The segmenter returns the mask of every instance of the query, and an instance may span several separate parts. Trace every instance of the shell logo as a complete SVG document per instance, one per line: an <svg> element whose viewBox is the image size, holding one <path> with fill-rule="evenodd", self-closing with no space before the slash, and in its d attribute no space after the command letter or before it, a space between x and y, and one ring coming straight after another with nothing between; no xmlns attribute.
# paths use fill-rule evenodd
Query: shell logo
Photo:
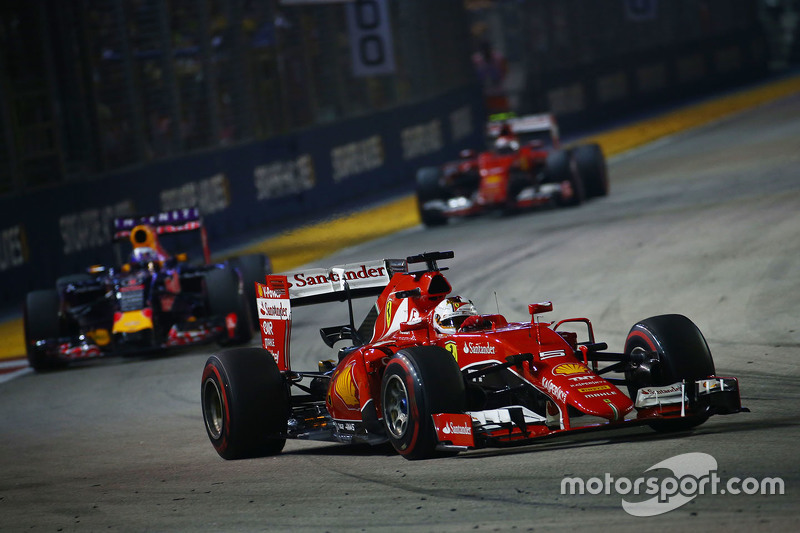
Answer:
<svg viewBox="0 0 800 533"><path fill-rule="evenodd" d="M553 374L566 375L571 375L575 374L588 373L589 369L585 366L581 364L577 363L563 363L556 366L553 370Z"/></svg>
<svg viewBox="0 0 800 533"><path fill-rule="evenodd" d="M361 406L358 399L358 389L353 374L353 368L355 361L346 367L343 371L337 374L333 388L336 394L345 404L348 408L357 409Z"/></svg>

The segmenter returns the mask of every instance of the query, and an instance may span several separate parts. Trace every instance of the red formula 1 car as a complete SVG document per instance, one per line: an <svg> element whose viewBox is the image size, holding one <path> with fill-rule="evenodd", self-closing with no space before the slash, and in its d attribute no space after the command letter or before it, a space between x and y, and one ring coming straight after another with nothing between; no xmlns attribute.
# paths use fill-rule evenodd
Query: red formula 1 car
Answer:
<svg viewBox="0 0 800 533"><path fill-rule="evenodd" d="M539 437L590 429L620 428L643 423L664 431L690 428L704 422L710 415L742 412L737 379L717 376L707 343L698 328L683 315L664 315L645 319L631 327L622 353L608 353L606 344L595 340L591 322L583 317L553 323L540 321L538 315L552 310L551 302L529 304L530 320L510 323L501 314L479 315L470 302L454 296L436 261L453 257L453 252L431 252L401 260L383 260L267 276L266 285L257 285L263 348L236 348L210 356L202 375L202 409L208 436L220 456L229 459L275 454L282 450L287 438L378 444L388 441L406 458L417 459L482 447L526 444ZM294 306L336 300L349 301L349 324L321 328L322 340L330 347L346 339L353 345L339 348L338 361L322 361L317 372L291 369L289 339ZM358 328L353 321L352 298L378 293L377 302ZM408 273L408 265L423 264L423 269Z"/></svg>
<svg viewBox="0 0 800 533"><path fill-rule="evenodd" d="M588 198L607 195L609 188L606 162L600 146L594 143L578 145L569 149L561 149L556 119L550 113L489 122L487 132L491 149L480 153L469 150L464 151L460 160L451 162L439 167L425 167L418 170L416 178L416 191L421 220L428 227L444 224L450 218L476 215L491 210L513 212L518 210L552 205L561 206L577 206Z"/></svg>

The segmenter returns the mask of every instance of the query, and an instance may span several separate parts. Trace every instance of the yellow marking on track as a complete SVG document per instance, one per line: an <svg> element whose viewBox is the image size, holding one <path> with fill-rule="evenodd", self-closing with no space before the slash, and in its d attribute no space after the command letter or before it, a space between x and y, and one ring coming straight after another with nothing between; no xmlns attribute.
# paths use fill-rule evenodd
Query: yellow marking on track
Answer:
<svg viewBox="0 0 800 533"><path fill-rule="evenodd" d="M417 225L420 221L414 196L407 196L384 204L335 219L295 229L246 248L237 253L266 253L271 257L274 270L280 273L322 258L338 250L387 235Z"/></svg>
<svg viewBox="0 0 800 533"><path fill-rule="evenodd" d="M664 137L714 122L727 116L764 104L800 91L800 76L794 76L784 80L753 89L736 92L720 98L684 107L631 125L606 132L582 140L582 142L599 142L606 156L613 156Z"/></svg>
<svg viewBox="0 0 800 533"><path fill-rule="evenodd" d="M275 272L283 272L320 259L338 250L381 237L418 225L420 221L414 194L342 217L295 229L246 248L239 253L265 253L270 255ZM753 89L740 91L720 98L688 106L630 125L596 135L581 141L599 143L608 158L664 137L704 125L741 111L764 104L800 91L800 76L795 76ZM0 360L22 356L25 352L21 318L0 324Z"/></svg>

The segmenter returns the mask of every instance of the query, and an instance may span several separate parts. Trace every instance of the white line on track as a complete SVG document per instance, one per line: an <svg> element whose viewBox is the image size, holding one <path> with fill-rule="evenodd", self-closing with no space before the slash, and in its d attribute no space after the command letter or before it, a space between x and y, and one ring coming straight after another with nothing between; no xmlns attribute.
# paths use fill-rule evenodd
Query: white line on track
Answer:
<svg viewBox="0 0 800 533"><path fill-rule="evenodd" d="M32 368L29 366L26 358L19 358L5 361L0 361L0 383L4 383L21 376L33 372Z"/></svg>
<svg viewBox="0 0 800 533"><path fill-rule="evenodd" d="M23 367L18 370L3 374L0 374L0 383L4 383L16 378L33 372L33 369L27 366Z"/></svg>

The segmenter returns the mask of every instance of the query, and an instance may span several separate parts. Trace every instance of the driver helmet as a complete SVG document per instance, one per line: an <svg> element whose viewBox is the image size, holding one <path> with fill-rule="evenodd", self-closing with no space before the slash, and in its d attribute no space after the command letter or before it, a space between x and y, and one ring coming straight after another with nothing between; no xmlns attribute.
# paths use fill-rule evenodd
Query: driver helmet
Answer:
<svg viewBox="0 0 800 533"><path fill-rule="evenodd" d="M446 298L435 307L433 318L433 324L436 331L442 334L451 334L456 332L468 317L479 315L472 302L463 299L459 296L455 296Z"/></svg>
<svg viewBox="0 0 800 533"><path fill-rule="evenodd" d="M512 136L504 136L506 135L498 137L495 141L495 151L499 154L511 154L518 151L520 147L518 140Z"/></svg>
<svg viewBox="0 0 800 533"><path fill-rule="evenodd" d="M131 263L136 264L146 264L151 262L155 262L159 260L158 254L156 250L152 248L148 247L138 247L133 250L131 259Z"/></svg>

